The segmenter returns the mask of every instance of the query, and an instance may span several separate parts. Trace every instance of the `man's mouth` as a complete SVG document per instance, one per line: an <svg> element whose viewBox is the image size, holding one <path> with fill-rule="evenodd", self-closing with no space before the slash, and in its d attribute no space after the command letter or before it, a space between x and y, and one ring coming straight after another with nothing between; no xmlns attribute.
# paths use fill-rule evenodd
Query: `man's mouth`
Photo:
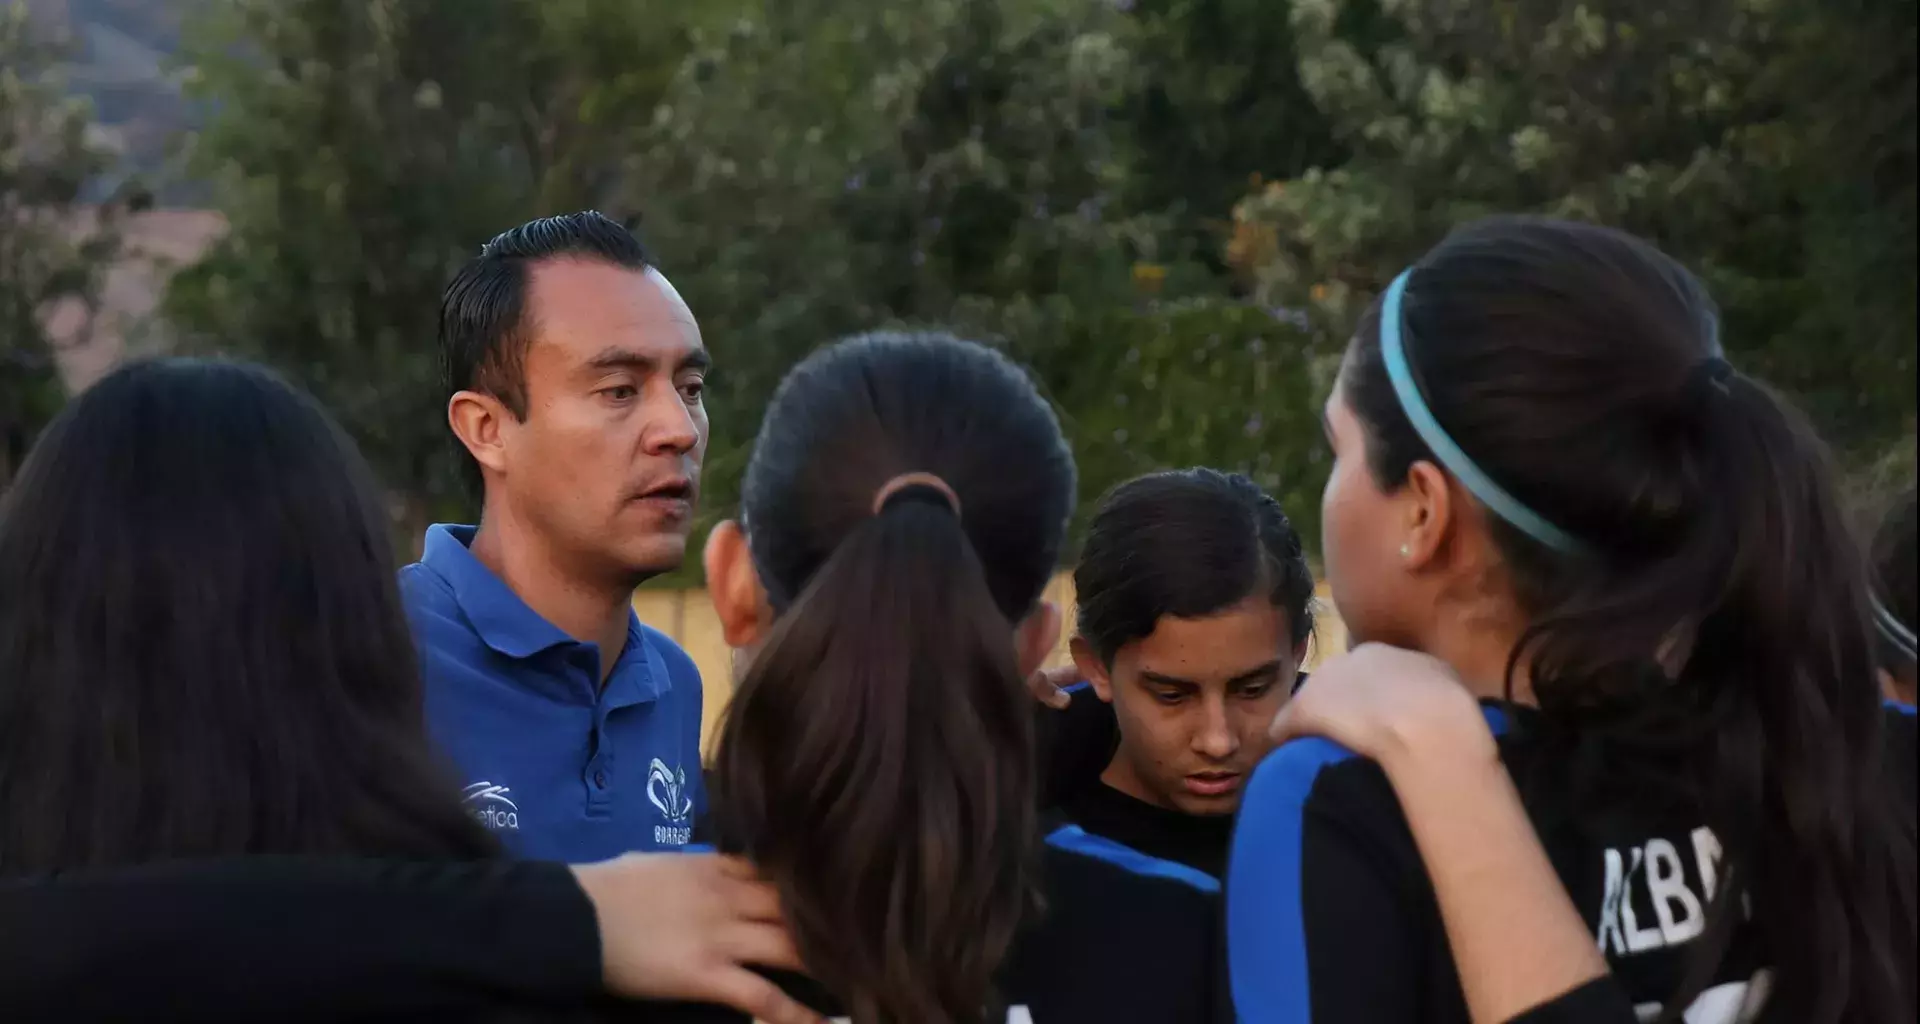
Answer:
<svg viewBox="0 0 1920 1024"><path fill-rule="evenodd" d="M1204 797L1216 797L1234 792L1242 785L1243 777L1240 772L1220 771L1194 773L1187 776L1183 780L1187 789L1192 795Z"/></svg>
<svg viewBox="0 0 1920 1024"><path fill-rule="evenodd" d="M685 477L674 477L654 484L636 494L632 500L666 514L683 517L690 514L694 495L694 488L690 479Z"/></svg>

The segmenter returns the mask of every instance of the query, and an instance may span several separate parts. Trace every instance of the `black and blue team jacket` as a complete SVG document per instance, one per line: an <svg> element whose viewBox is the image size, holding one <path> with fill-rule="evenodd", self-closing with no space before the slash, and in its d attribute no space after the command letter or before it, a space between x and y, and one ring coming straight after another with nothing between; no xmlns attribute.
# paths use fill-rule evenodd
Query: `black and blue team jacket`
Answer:
<svg viewBox="0 0 1920 1024"><path fill-rule="evenodd" d="M1266 759L1249 782L1235 834L1226 889L1228 942L1233 1005L1242 1024L1467 1022L1468 1016L1431 885L1391 786L1379 766L1321 738L1291 741ZM1553 865L1606 956L1613 978L1539 1014L1539 1021L1648 1020L1681 980L1689 944L1700 935L1718 879L1721 849L1715 834L1682 802L1629 801L1630 813L1575 817L1548 787L1522 784L1523 801ZM1712 984L1686 1012L1690 1024L1734 1024L1744 1003L1765 991L1765 967L1749 936L1737 935ZM1912 810L1916 771L1914 708L1888 704L1884 729L1890 785ZM1532 780L1525 709L1488 705L1484 711L1515 780Z"/></svg>
<svg viewBox="0 0 1920 1024"><path fill-rule="evenodd" d="M996 1011L1009 1024L1220 1024L1233 1020L1225 984L1217 879L1183 865L1153 858L1070 825L1060 825L1047 836L1042 859L1041 887L1045 907L1024 925L1001 969L997 987L1007 1006ZM609 1015L599 1019L678 1024L743 1022L745 1015L711 1005L652 1004L627 1016ZM770 975L795 997L830 1017L843 1011L829 996L807 979L779 973Z"/></svg>
<svg viewBox="0 0 1920 1024"><path fill-rule="evenodd" d="M1219 878L1187 865L1153 856L1076 826L1054 807L1059 796L1097 783L1119 740L1112 708L1086 694L1068 712L1036 707L1043 816L1047 831L1040 862L1042 909L1024 924L999 973L998 988L1007 1003L1006 1020L1012 1024L1211 1024L1233 1020L1227 987ZM712 1006L650 1004L643 1015L601 1017L666 1022L738 1022L744 1016ZM831 996L805 978L770 971L770 975L797 998L830 1017L841 1011ZM703 822L689 850L710 849L711 836Z"/></svg>

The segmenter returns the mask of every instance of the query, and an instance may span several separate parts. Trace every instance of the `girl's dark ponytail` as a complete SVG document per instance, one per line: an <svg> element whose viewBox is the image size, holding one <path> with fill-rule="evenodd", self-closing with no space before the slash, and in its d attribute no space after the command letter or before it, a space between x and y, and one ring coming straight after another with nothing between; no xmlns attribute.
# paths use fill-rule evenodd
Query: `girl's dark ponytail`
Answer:
<svg viewBox="0 0 1920 1024"><path fill-rule="evenodd" d="M995 606L973 548L953 511L935 501L895 499L850 532L779 619L742 682L719 738L713 768L718 833L744 840L744 852L779 889L804 961L859 1021L967 1020L988 1003L994 975L1027 908L1030 858L1038 841L1029 701L1016 667L1009 620ZM849 920L881 923L878 931L848 934L841 926Z"/></svg>
<svg viewBox="0 0 1920 1024"><path fill-rule="evenodd" d="M1669 735L1699 729L1697 787L1727 856L1694 972L1665 1015L1673 1021L1706 985L1738 922L1748 913L1773 966L1765 1019L1774 1021L1911 1020L1915 1006L1915 875L1913 810L1899 805L1884 755L1867 580L1851 544L1828 453L1799 412L1760 383L1735 373L1689 393L1699 425L1697 491L1684 502L1697 518L1668 560L1684 571L1659 571L1660 579L1701 581L1683 590L1692 636L1683 638L1673 693L1684 694L1682 713L1663 712ZM1642 721L1636 731L1658 737L1662 722Z"/></svg>
<svg viewBox="0 0 1920 1024"><path fill-rule="evenodd" d="M1030 700L1015 661L1015 623L1035 606L1057 559L1071 505L1074 473L1056 422L1023 374L995 353L951 338L878 335L823 350L797 368L774 398L743 487L748 545L776 616L770 634L753 657L717 739L709 777L720 845L748 856L777 887L808 971L842 1002L855 1021L975 1021L994 1006L994 977L1033 901L1039 844Z"/></svg>
<svg viewBox="0 0 1920 1024"><path fill-rule="evenodd" d="M1404 310L1387 301L1361 330L1343 371L1345 398L1366 427L1371 471L1386 488L1399 487L1413 461L1443 462L1406 415L1387 365L1388 326L1431 416L1506 498L1554 529L1488 517L1505 571L1530 619L1509 666L1509 682L1525 677L1541 710L1527 785L1543 812L1703 816L1725 852L1706 932L1693 942L1696 968L1664 1012L1675 1021L1728 957L1735 927L1747 920L1772 977L1761 1019L1777 1023L1912 1020L1916 926L1913 813L1885 756L1867 575L1840 506L1829 453L1793 406L1721 359L1716 311L1699 280L1647 243L1601 227L1533 218L1496 218L1459 229L1403 278Z"/></svg>

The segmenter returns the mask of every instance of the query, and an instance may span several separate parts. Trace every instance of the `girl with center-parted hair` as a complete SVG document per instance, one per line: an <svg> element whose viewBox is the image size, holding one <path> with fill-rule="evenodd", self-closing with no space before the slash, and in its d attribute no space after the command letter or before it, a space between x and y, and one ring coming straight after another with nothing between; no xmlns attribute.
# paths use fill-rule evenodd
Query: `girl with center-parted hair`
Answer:
<svg viewBox="0 0 1920 1024"><path fill-rule="evenodd" d="M873 334L817 352L790 372L770 403L744 479L741 520L718 526L705 551L708 585L729 643L748 661L710 761L715 842L746 857L775 885L811 979L780 979L818 1008L863 1022L1074 1021L1204 1022L1220 1014L1213 878L1139 854L1042 834L1034 799L1033 705L1025 681L1058 639L1059 613L1041 597L1060 555L1075 490L1074 466L1053 413L1024 374L996 352L946 336ZM728 1017L689 1006L664 1020Z"/></svg>
<svg viewBox="0 0 1920 1024"><path fill-rule="evenodd" d="M598 865L508 864L462 806L425 736L420 685L378 490L353 444L315 401L258 366L164 359L117 369L70 402L45 431L0 503L0 1015L10 1021L456 1019L574 1019L608 991L630 996L695 996L724 1000L781 1023L817 1020L740 963L793 963L774 897L735 859L675 854L630 857Z"/></svg>
<svg viewBox="0 0 1920 1024"><path fill-rule="evenodd" d="M1198 467L1146 474L1121 484L1102 497L1088 525L1073 578L1077 615L1071 663L1059 673L1068 698L1065 708L1039 707L1035 724L1045 771L1043 804L1054 817L1135 849L1223 879L1235 811L1247 776L1272 746L1267 733L1276 713L1299 681L1313 626L1313 579L1300 538L1276 501L1243 475Z"/></svg>
<svg viewBox="0 0 1920 1024"><path fill-rule="evenodd" d="M1915 874L1911 773L1911 713L1880 706L1872 597L1836 497L1825 449L1793 408L1724 361L1714 308L1697 279L1653 247L1616 231L1556 221L1500 218L1462 228L1395 280L1355 334L1324 416L1336 461L1324 496L1324 563L1341 616L1361 648L1324 667L1281 715L1278 734L1332 737L1287 742L1258 768L1244 800L1228 873L1228 928L1234 1004L1244 1022L1684 1019L1691 1024L1912 1020L1914 1008Z"/></svg>
<svg viewBox="0 0 1920 1024"><path fill-rule="evenodd" d="M495 855L497 844L461 808L425 738L413 644L399 606L379 494L351 442L317 405L258 367L213 361L167 360L124 367L82 392L49 427L7 495L0 527L0 572L8 603L0 624L0 875L123 865L213 855L306 853L478 858Z"/></svg>

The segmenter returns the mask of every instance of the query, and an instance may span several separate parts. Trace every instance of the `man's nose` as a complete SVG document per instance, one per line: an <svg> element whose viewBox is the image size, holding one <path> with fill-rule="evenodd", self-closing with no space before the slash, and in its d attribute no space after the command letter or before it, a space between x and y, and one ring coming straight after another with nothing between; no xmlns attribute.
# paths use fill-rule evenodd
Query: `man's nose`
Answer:
<svg viewBox="0 0 1920 1024"><path fill-rule="evenodd" d="M696 419L695 412L680 395L677 389L670 386L664 389L664 393L651 396L647 409L647 420L642 440L648 452L658 454L684 454L694 449L701 440L699 424Z"/></svg>

